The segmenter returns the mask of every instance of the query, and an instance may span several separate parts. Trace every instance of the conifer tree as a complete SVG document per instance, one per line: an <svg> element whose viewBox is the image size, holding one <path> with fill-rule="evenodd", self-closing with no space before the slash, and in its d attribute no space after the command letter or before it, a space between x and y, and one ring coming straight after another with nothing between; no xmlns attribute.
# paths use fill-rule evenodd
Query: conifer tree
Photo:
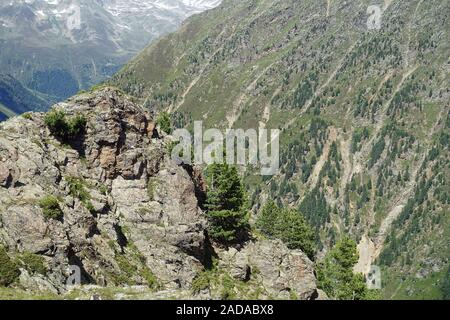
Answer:
<svg viewBox="0 0 450 320"><path fill-rule="evenodd" d="M307 223L303 215L297 211L292 209L281 210L281 214L276 224L276 231L282 241L287 245L289 249L297 249L301 250L311 259L313 259L315 251L314 234L311 228Z"/></svg>
<svg viewBox="0 0 450 320"><path fill-rule="evenodd" d="M257 219L256 226L264 235L270 238L277 238L281 240L291 249L298 249L303 251L309 258L313 259L315 254L315 248L314 233L302 214L296 210L285 208L281 208L275 204L271 199L270 201L266 203Z"/></svg>
<svg viewBox="0 0 450 320"><path fill-rule="evenodd" d="M209 234L214 240L225 244L229 244L237 242L247 236L249 228L246 196L242 183L236 168L225 164L213 164L208 167L206 173L209 187L208 189L207 202L206 206L208 210L207 214L209 222Z"/></svg>
<svg viewBox="0 0 450 320"><path fill-rule="evenodd" d="M265 205L262 210L256 222L256 227L267 237L271 238L276 236L276 222L279 216L279 212L280 210L272 200L269 200Z"/></svg>
<svg viewBox="0 0 450 320"><path fill-rule="evenodd" d="M375 296L369 292L362 274L354 274L353 269L359 258L355 241L345 236L327 255L324 261L318 264L316 268L317 272L318 287L326 292L329 298L343 300L360 300L371 299Z"/></svg>

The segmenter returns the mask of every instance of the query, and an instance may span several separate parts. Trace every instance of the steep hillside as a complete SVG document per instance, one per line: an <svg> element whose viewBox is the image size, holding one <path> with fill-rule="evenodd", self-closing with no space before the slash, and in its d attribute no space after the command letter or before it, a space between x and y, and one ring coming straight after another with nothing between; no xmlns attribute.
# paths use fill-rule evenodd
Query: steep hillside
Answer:
<svg viewBox="0 0 450 320"><path fill-rule="evenodd" d="M38 111L47 109L54 98L46 96L43 97L35 92L23 87L21 83L9 75L0 74L0 104L2 105L0 108L0 113L3 114L5 118L26 112L30 110L34 110Z"/></svg>
<svg viewBox="0 0 450 320"><path fill-rule="evenodd" d="M138 98L152 111L169 110L176 124L190 126L193 120L204 120L208 126L220 127L255 128L262 127L283 129L281 150L282 170L277 176L263 178L247 169L246 176L256 212L265 199L272 198L279 203L299 209L316 229L318 243L323 250L319 258L343 235L350 234L359 242L360 260L356 270L367 274L372 263L383 268L384 294L386 298L441 298L447 295L449 270L450 215L449 164L450 104L448 67L450 3L441 0L383 1L367 1L227 0L218 8L191 18L179 31L152 44L113 78L113 83ZM376 4L381 10L381 29L368 29L368 6Z"/></svg>
<svg viewBox="0 0 450 320"><path fill-rule="evenodd" d="M15 0L0 2L0 66L2 74L10 74L24 86L43 95L53 97L60 101L66 99L81 90L103 81L117 71L130 59L152 40L177 28L181 22L189 16L217 5L218 0L198 1L164 0L150 1L117 0L113 1L85 0ZM47 101L48 106L54 102L50 97ZM27 110L39 110L30 105Z"/></svg>

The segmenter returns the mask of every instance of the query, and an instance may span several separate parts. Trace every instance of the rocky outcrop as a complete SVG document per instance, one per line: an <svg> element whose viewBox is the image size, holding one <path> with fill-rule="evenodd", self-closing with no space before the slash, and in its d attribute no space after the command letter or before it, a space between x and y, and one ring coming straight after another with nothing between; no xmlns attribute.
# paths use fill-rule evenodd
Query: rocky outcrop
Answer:
<svg viewBox="0 0 450 320"><path fill-rule="evenodd" d="M48 281L58 289L63 289L69 265L75 262L83 269L85 281L103 285L116 285L115 274L123 274L123 267L117 261L117 255L130 255L130 243L145 264L131 260L130 267L142 271L146 266L164 286L170 288L187 287L195 275L195 270L201 268L201 255L204 238L204 221L195 196L194 182L186 171L167 158L166 140L155 138L154 125L144 111L111 88L94 94L84 94L56 106L55 110L63 110L68 118L81 114L88 120L83 140L78 142L75 150L63 145L53 137L45 125L43 114L33 114L31 119L18 117L2 124L0 134L0 156L2 163L0 174L0 241L12 252L28 252L42 255L50 267ZM60 198L59 206L64 214L62 221L46 219L38 202L48 194ZM78 198L72 193L70 183L75 178L88 195L89 201ZM145 282L140 273L130 274L130 282L139 284Z"/></svg>
<svg viewBox="0 0 450 320"><path fill-rule="evenodd" d="M281 299L289 299L294 297L304 300L313 299L318 295L317 291L316 280L314 275L313 264L303 252L295 250L289 250L281 241L263 240L256 242L252 242L246 245L242 250L230 249L220 254L220 267L228 271L233 278L242 281L250 281L252 277L256 278L256 282L260 284L263 289L263 294L267 297L275 297Z"/></svg>
<svg viewBox="0 0 450 320"><path fill-rule="evenodd" d="M177 165L169 156L167 149L171 139L158 132L148 113L115 89L107 88L100 91L82 94L55 106L55 110L63 111L68 119L81 114L86 120L85 132L68 146L55 138L45 124L45 115L38 113L12 119L0 124L0 245L6 247L11 257L26 253L42 257L48 271L43 275L22 269L19 280L21 287L65 293L68 288L66 282L74 265L80 268L82 283L97 286L141 286L164 292L180 292L185 296L191 289L193 282L204 269L206 259L214 250L207 239L205 217L201 207L205 197L205 184L197 168ZM316 293L312 264L302 252L288 250L281 242L264 241L245 244L239 251L218 249L216 254L220 260L219 268L228 273L237 281L244 283L251 277L264 287L265 297L311 299ZM62 219L47 218L40 201L50 196L57 199ZM212 292L197 298L221 298Z"/></svg>

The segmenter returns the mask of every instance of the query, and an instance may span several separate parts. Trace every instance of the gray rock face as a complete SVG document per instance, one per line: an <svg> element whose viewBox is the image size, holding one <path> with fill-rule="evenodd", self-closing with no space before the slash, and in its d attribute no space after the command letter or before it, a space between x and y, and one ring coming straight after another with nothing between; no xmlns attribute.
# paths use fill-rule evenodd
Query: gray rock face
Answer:
<svg viewBox="0 0 450 320"><path fill-rule="evenodd" d="M239 251L232 249L221 253L221 267L229 271L230 275L239 280L244 281L248 281L253 277L259 278L259 280L266 292L267 296L282 299L298 298L303 300L316 298L317 292L316 280L314 275L313 264L303 252L295 250L290 250L280 241L265 240L257 242L252 242L246 245L243 249Z"/></svg>
<svg viewBox="0 0 450 320"><path fill-rule="evenodd" d="M38 290L65 292L71 266L79 266L82 283L99 286L150 286L168 293L178 292L184 297L190 292L194 280L204 269L205 256L213 250L206 238L206 218L199 205L205 198L205 184L198 169L179 165L171 160L167 150L170 137L161 138L147 113L116 90L107 88L94 93L82 94L54 107L65 112L68 119L76 115L83 115L87 122L84 136L69 146L64 145L53 136L45 124L43 114L32 114L30 118L18 117L0 124L0 245L5 246L11 255L29 253L41 255L49 271L45 276L23 270L19 280L23 287ZM309 300L316 292L312 264L302 252L288 250L281 242L263 241L249 243L240 249L216 250L220 260L220 268L242 283L255 278L265 289L265 297L289 298L293 296ZM46 218L39 202L46 196L57 197L63 218L58 220ZM202 298L221 298L216 293L211 293L191 297ZM146 293L146 297L165 297Z"/></svg>
<svg viewBox="0 0 450 320"><path fill-rule="evenodd" d="M48 275L48 281L60 289L64 287L68 266L75 261L82 269L90 283L114 284L114 279L110 274L125 272L116 260L117 255L128 250L127 246L134 244L141 259L166 288L185 288L190 284L201 264L204 239L204 220L196 199L194 182L186 171L167 158L166 141L154 138L154 125L144 111L114 90L108 89L94 94L85 94L54 107L59 110L64 110L68 118L82 113L87 119L85 138L77 144L77 151L63 145L51 135L44 123L42 114L34 114L32 120L18 117L0 125L0 157L2 161L0 173L0 243L8 247L11 252L29 252L43 255L53 274ZM38 202L48 194L60 198L60 207L64 214L63 221L46 219ZM80 180L88 194L92 208L71 193L68 176ZM139 275L133 276L130 281L140 283ZM136 265L137 269L145 267ZM33 283L29 280L22 283Z"/></svg>

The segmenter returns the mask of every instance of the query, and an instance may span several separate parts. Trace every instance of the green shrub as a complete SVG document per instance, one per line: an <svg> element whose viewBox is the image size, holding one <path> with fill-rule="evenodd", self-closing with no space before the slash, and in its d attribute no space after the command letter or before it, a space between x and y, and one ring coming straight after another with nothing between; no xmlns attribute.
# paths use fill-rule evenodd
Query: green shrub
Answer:
<svg viewBox="0 0 450 320"><path fill-rule="evenodd" d="M221 286L222 284L222 289L220 295L222 300L235 300L237 297L235 289L235 285L236 281L229 275L225 273L222 277L222 281Z"/></svg>
<svg viewBox="0 0 450 320"><path fill-rule="evenodd" d="M66 143L71 141L75 139L79 136L84 133L85 128L87 121L82 115L78 115L72 118L67 119L65 112L60 110L52 110L45 115L44 121L46 125L49 129L52 134L58 139Z"/></svg>
<svg viewBox="0 0 450 320"><path fill-rule="evenodd" d="M8 286L12 284L16 281L20 274L20 271L17 265L8 255L5 248L2 246L0 246L0 286Z"/></svg>
<svg viewBox="0 0 450 320"><path fill-rule="evenodd" d="M154 290L157 290L161 288L161 284L159 282L157 278L150 269L146 266L145 266L141 272L142 277L144 278L147 283L148 287Z"/></svg>
<svg viewBox="0 0 450 320"><path fill-rule="evenodd" d="M162 114L161 112L157 118L156 123L156 124L160 126L161 130L168 134L171 134L172 132L172 128L170 116L167 112L162 112Z"/></svg>
<svg viewBox="0 0 450 320"><path fill-rule="evenodd" d="M44 121L46 125L54 136L59 137L61 137L67 134L68 129L68 125L66 119L65 113L62 111L52 110L45 115Z"/></svg>
<svg viewBox="0 0 450 320"><path fill-rule="evenodd" d="M374 297L367 288L363 275L354 273L353 269L359 258L356 242L348 237L344 237L335 245L333 249L328 252L324 260L316 265L316 270L318 283L318 287L326 293L330 299L341 300L360 300L373 299Z"/></svg>
<svg viewBox="0 0 450 320"><path fill-rule="evenodd" d="M196 277L194 279L192 283L191 289L194 294L199 294L200 292L210 288L211 282L211 275L209 271L203 271L199 273L198 273Z"/></svg>
<svg viewBox="0 0 450 320"><path fill-rule="evenodd" d="M86 190L84 181L82 179L74 177L68 176L66 176L65 179L68 184L69 188L69 194L83 202L90 200L90 195L88 191Z"/></svg>
<svg viewBox="0 0 450 320"><path fill-rule="evenodd" d="M267 237L271 238L276 236L276 222L278 218L280 209L276 205L271 199L264 206L261 212L258 216L256 223L256 227Z"/></svg>
<svg viewBox="0 0 450 320"><path fill-rule="evenodd" d="M79 199L88 210L92 213L96 210L95 209L91 201L91 196L89 192L86 188L85 183L82 179L74 177L67 176L65 179L68 184L69 188L69 194L75 198Z"/></svg>
<svg viewBox="0 0 450 320"><path fill-rule="evenodd" d="M103 195L107 195L108 191L108 190L107 186L103 185L100 185L99 190L99 192Z"/></svg>
<svg viewBox="0 0 450 320"><path fill-rule="evenodd" d="M58 220L62 218L63 217L63 213L59 205L59 202L57 198L53 196L47 196L40 200L39 205L42 208L44 216L48 219L53 219Z"/></svg>
<svg viewBox="0 0 450 320"><path fill-rule="evenodd" d="M115 259L120 269L120 273L116 274L115 276L115 280L116 284L121 285L131 285L136 284L135 277L137 274L138 270L136 266L130 262L130 261L125 255L121 254L116 254Z"/></svg>
<svg viewBox="0 0 450 320"><path fill-rule="evenodd" d="M18 257L18 259L26 270L31 273L31 274L36 273L44 275L47 273L47 268L45 264L45 261L43 257L39 255L27 252L24 253Z"/></svg>
<svg viewBox="0 0 450 320"><path fill-rule="evenodd" d="M307 223L303 215L296 210L288 209L282 210L279 218L276 224L276 231L279 238L287 245L289 249L298 249L303 251L310 259L314 259L315 251L314 234L311 228Z"/></svg>
<svg viewBox="0 0 450 320"><path fill-rule="evenodd" d="M23 114L22 113L22 117L25 119L30 120L32 119L32 114L31 112L27 112Z"/></svg>
<svg viewBox="0 0 450 320"><path fill-rule="evenodd" d="M69 134L70 137L75 137L83 133L84 133L85 128L87 123L87 121L84 116L80 115L77 115L69 120L68 124Z"/></svg>

